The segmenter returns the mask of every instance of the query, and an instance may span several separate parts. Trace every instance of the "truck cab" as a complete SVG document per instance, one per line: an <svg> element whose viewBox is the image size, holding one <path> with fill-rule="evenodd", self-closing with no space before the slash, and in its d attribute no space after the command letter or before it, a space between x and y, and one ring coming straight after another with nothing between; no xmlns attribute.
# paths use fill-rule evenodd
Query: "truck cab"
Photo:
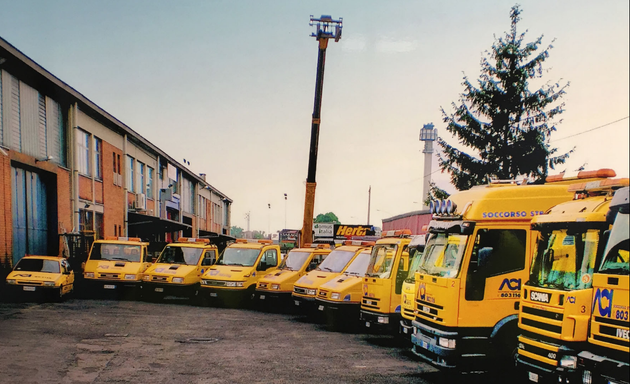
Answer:
<svg viewBox="0 0 630 384"><path fill-rule="evenodd" d="M280 247L269 240L259 240L255 242L250 242L246 239L237 239L235 243L230 244L223 252L216 263L205 271L202 277L198 293L203 300L208 299L212 301L219 301L230 306L240 306L249 304L254 294L257 282L265 275L277 269L280 263Z"/></svg>
<svg viewBox="0 0 630 384"><path fill-rule="evenodd" d="M321 285L318 289L316 297L316 306L319 312L323 314L327 324L333 328L351 328L359 323L359 312L361 303L363 278L367 270L368 265L370 261L371 248L366 248L359 253L342 273L342 274ZM360 245L369 246L373 246L374 242L367 242L363 241Z"/></svg>
<svg viewBox="0 0 630 384"><path fill-rule="evenodd" d="M629 346L630 334L630 322L629 318L630 304L629 282L630 270L629 241L630 227L629 188L625 187L617 191L612 199L607 217L609 223L613 223L599 271L593 275L593 297L587 348L578 354L577 361L582 383L588 384L611 383L630 383L630 350Z"/></svg>
<svg viewBox="0 0 630 384"><path fill-rule="evenodd" d="M399 334L405 339L409 340L413 329L412 322L415 318L415 274L418 270L425 247L426 239L426 235L418 235L413 237L408 247L410 255L410 267L407 276L402 285L401 302L401 317L399 330Z"/></svg>
<svg viewBox="0 0 630 384"><path fill-rule="evenodd" d="M518 350L516 362L532 382L574 383L578 381L577 356L586 346L593 293L593 275L599 269L610 225L605 218L615 190L628 185L628 179L607 179L600 181L571 185L568 190L576 194L573 200L552 207L546 214L535 217L531 224L532 234L536 241L528 280L523 286L523 294L520 300Z"/></svg>
<svg viewBox="0 0 630 384"><path fill-rule="evenodd" d="M256 299L263 308L273 306L293 304L291 297L294 285L297 280L319 266L331 252L330 246L323 244L314 244L309 247L307 243L304 248L295 248L289 251L288 255L283 259L278 269L262 277L258 282L256 288Z"/></svg>
<svg viewBox="0 0 630 384"><path fill-rule="evenodd" d="M98 240L93 243L87 260L84 267L83 277L89 291L93 293L113 293L117 296L129 294L136 296L139 292L141 283L145 272L151 264L147 251L148 243L142 242L140 238L126 237L107 237L103 240Z"/></svg>
<svg viewBox="0 0 630 384"><path fill-rule="evenodd" d="M65 296L73 291L74 283L74 274L68 262L65 258L53 256L26 255L16 263L13 269L6 278L7 290L11 298L23 298L29 300L50 300L61 301Z"/></svg>
<svg viewBox="0 0 630 384"><path fill-rule="evenodd" d="M361 245L361 242L342 245L333 250L319 266L314 270L309 272L296 281L293 287L292 297L295 306L299 313L317 317L316 306L316 300L318 288L323 284L341 275L345 270L358 255L369 246L365 245Z"/></svg>
<svg viewBox="0 0 630 384"><path fill-rule="evenodd" d="M513 356L516 348L518 306L522 283L527 279L530 261L530 251L534 243L530 231L531 218L543 213L553 206L572 199L573 195L564 183L537 185L518 184L512 181L497 181L454 194L447 200L430 203L432 218L428 226L429 236L416 275L415 318L412 323L412 352L422 359L440 368L454 372L487 370L495 361Z"/></svg>
<svg viewBox="0 0 630 384"><path fill-rule="evenodd" d="M382 238L377 241L372 250L368 267L363 281L361 306L359 317L366 327L383 327L388 331L395 330L400 321L402 284L407 276L410 265L409 245L411 241L411 231L406 229L382 232Z"/></svg>
<svg viewBox="0 0 630 384"><path fill-rule="evenodd" d="M209 239L190 238L180 237L177 242L166 245L153 265L147 269L143 278L142 293L144 298L152 301L162 299L167 296L174 296L192 298L196 297L202 274L215 263L218 257L218 250L216 246L209 244Z"/></svg>

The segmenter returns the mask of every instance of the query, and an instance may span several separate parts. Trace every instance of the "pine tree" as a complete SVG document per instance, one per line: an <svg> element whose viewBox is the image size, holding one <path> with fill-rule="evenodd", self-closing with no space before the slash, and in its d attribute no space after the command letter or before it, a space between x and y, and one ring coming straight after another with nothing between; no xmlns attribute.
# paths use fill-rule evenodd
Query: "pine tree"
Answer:
<svg viewBox="0 0 630 384"><path fill-rule="evenodd" d="M465 91L460 96L460 104L451 103L455 113L449 114L442 108L443 119L449 132L458 138L459 143L475 151L474 155L464 152L438 137L438 144L443 151L439 155L439 165L442 170L450 173L452 182L458 190L466 190L475 185L488 183L492 179L513 179L525 176L530 182L543 181L549 169L564 163L573 150L557 156L557 148L552 148L549 143L551 133L557 130L553 120L564 111L564 103L558 103L569 84L546 84L534 92L528 90L530 79L542 78L543 72L542 64L549 56L552 45L538 53L543 35L528 44L524 42L525 33L518 34L517 27L521 10L516 4L510 11L511 29L504 36L495 40L491 50L481 61L481 74L475 87L465 75L463 84Z"/></svg>

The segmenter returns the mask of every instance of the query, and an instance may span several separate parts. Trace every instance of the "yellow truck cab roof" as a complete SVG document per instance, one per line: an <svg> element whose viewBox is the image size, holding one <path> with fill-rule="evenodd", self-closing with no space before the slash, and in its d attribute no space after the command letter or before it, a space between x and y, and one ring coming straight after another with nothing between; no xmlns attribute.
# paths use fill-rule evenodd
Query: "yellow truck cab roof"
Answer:
<svg viewBox="0 0 630 384"><path fill-rule="evenodd" d="M147 242L143 242L140 238L128 237L107 237L104 239L100 239L93 242L96 243L119 244L132 245L146 245L150 244Z"/></svg>
<svg viewBox="0 0 630 384"><path fill-rule="evenodd" d="M65 259L61 256L57 256L37 255L26 255L21 259L44 259L46 260L61 261Z"/></svg>

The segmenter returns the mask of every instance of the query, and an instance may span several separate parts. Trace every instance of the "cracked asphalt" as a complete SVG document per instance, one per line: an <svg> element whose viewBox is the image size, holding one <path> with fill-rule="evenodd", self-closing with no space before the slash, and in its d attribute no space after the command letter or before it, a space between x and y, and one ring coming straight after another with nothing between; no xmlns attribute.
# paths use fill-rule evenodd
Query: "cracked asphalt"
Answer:
<svg viewBox="0 0 630 384"><path fill-rule="evenodd" d="M332 332L295 315L240 309L201 307L176 302L152 303L136 301L88 300L70 299L63 303L0 303L0 383L11 383L257 383L427 383L454 382L430 366L414 359L412 353L392 336L369 334ZM486 383L503 380L482 375L463 380Z"/></svg>

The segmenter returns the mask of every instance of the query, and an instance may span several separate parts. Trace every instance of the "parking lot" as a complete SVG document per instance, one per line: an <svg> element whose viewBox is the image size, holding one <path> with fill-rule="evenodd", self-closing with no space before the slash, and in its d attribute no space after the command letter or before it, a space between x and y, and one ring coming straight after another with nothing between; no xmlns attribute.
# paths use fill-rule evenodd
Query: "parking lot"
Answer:
<svg viewBox="0 0 630 384"><path fill-rule="evenodd" d="M71 299L63 303L0 303L0 381L18 383L105 383L110 382L153 383L427 383L446 382L446 378L429 365L416 361L411 353L390 336L331 332L298 316L241 309L198 307L179 302L151 303L135 301L88 300ZM464 377L465 381L484 382L497 381L487 375Z"/></svg>

